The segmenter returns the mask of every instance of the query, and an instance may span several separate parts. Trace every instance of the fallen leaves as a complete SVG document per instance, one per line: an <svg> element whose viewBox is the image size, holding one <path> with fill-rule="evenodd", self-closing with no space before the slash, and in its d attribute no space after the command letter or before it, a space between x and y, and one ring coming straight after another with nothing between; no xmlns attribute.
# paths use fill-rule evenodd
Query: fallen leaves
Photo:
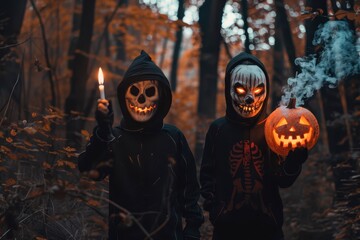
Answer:
<svg viewBox="0 0 360 240"><path fill-rule="evenodd" d="M16 184L16 180L13 178L8 178L7 180L6 178L5 185L7 187L8 187L12 186Z"/></svg>
<svg viewBox="0 0 360 240"><path fill-rule="evenodd" d="M60 167L69 167L70 169L74 169L78 166L74 163L66 160L60 159L61 160L57 160L55 166Z"/></svg>

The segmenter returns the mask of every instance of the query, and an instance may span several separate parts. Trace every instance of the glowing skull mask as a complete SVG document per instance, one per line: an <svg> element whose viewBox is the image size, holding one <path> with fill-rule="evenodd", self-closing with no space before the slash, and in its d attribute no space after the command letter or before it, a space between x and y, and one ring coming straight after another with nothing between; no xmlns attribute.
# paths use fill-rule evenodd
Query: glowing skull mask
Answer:
<svg viewBox="0 0 360 240"><path fill-rule="evenodd" d="M246 118L250 118L255 116L261 111L265 99L267 94L266 87L266 78L264 72L256 65L239 65L235 67L231 73L231 84L230 93L232 100L232 105L235 111L242 117Z"/></svg>
<svg viewBox="0 0 360 240"><path fill-rule="evenodd" d="M132 118L136 121L141 122L145 122L151 119L154 115L157 109L158 105L159 98L158 81L146 80L144 81L136 82L129 86L127 90L125 95L126 105L129 113Z"/></svg>

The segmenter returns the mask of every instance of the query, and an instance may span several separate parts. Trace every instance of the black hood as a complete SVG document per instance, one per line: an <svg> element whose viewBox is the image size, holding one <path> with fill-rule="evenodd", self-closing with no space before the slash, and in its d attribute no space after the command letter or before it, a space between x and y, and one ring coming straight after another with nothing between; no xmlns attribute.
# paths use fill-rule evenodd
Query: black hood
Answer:
<svg viewBox="0 0 360 240"><path fill-rule="evenodd" d="M118 100L120 105L121 110L123 114L123 119L121 123L121 126L126 129L130 130L151 129L149 130L159 129L162 127L164 118L167 114L170 108L172 100L172 96L169 82L162 70L154 63L149 55L143 50L142 50L139 56L135 58L125 73L123 79L118 86L117 91ZM155 114L149 121L145 122L138 122L132 119L128 110L126 106L125 95L128 88L131 84L146 80L155 80L159 82L158 86L159 90L159 99L158 108Z"/></svg>
<svg viewBox="0 0 360 240"><path fill-rule="evenodd" d="M242 52L230 60L226 68L225 83L225 87L226 109L226 118L233 122L240 124L249 125L253 125L265 119L267 114L266 112L267 104L269 93L269 78L265 67L259 59L252 55L245 52ZM266 89L267 95L265 99L261 110L256 116L249 118L244 118L239 115L238 114L233 107L232 103L232 99L230 93L230 86L231 72L236 66L240 65L246 61L248 61L256 65L262 69L265 75L266 79Z"/></svg>

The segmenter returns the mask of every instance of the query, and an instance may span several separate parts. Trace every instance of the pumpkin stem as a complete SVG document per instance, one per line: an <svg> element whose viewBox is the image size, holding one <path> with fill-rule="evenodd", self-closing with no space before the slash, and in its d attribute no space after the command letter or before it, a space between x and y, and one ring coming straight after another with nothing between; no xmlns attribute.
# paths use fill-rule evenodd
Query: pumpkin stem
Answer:
<svg viewBox="0 0 360 240"><path fill-rule="evenodd" d="M287 106L287 108L291 109L296 108L296 98L292 97L291 97Z"/></svg>

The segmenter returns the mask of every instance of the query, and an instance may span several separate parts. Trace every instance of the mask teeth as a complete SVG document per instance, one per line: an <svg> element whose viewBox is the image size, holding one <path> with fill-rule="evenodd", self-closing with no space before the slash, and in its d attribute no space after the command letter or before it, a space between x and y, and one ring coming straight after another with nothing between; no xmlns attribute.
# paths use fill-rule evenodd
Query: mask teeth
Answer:
<svg viewBox="0 0 360 240"><path fill-rule="evenodd" d="M244 104L245 105L238 105L238 109L242 112L240 113L250 113L255 111L259 109L261 105L261 103L257 103L254 105L248 106Z"/></svg>
<svg viewBox="0 0 360 240"><path fill-rule="evenodd" d="M135 106L131 104L129 105L131 110L132 108L136 113L141 114L148 114L146 113L151 112L156 108L156 104L152 105L148 107L142 108Z"/></svg>

